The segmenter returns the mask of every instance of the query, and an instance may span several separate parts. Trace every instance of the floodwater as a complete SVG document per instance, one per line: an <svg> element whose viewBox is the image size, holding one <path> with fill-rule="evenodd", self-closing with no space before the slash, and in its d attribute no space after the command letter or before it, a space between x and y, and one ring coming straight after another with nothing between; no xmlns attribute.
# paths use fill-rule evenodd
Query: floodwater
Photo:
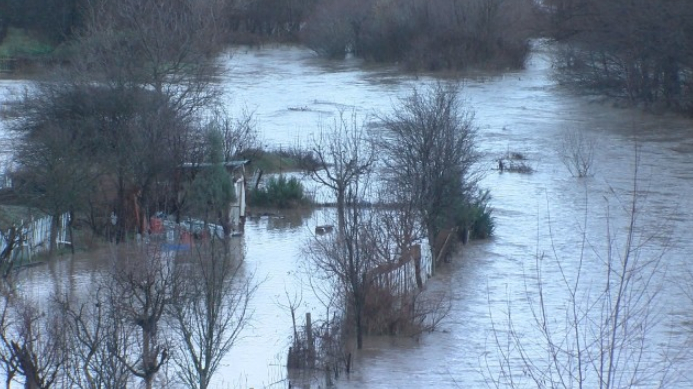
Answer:
<svg viewBox="0 0 693 389"><path fill-rule="evenodd" d="M539 294L536 266L541 263L544 298L554 334L564 331L565 308L571 306L564 278L573 283L579 273L578 307L602 293L609 242L615 259L625 246L633 188L637 194L635 240L639 254L631 256L642 266L630 285L653 299L643 348L645 361L638 367L645 372L666 370L675 381L670 387L691 388L693 357L687 353L693 333L693 250L691 204L693 181L693 121L674 117L652 115L577 96L552 81L549 54L539 45L524 70L497 75L477 74L464 81L463 98L475 114L478 147L483 154L480 170L486 173L481 184L492 191L496 230L493 239L471 242L438 271L426 287L447 291L453 308L438 330L414 340L386 337L368 338L354 359L354 373L337 381L337 388L484 388L499 372L500 357L494 334L504 340L508 332L508 314L523 345L536 355L544 349L528 301L535 301ZM329 131L331 122L339 112L365 119L388 111L414 87L436 82L425 75L403 75L388 67L365 67L357 61L330 62L319 59L306 50L293 47L270 47L261 49L238 49L222 59L229 70L223 81L230 112L253 111L264 143L271 148L305 146L322 131ZM301 296L299 317L309 310L317 318L324 312L302 269L301 247L316 226L330 221L329 211L319 210L312 213L248 220L245 237L247 268L261 284L252 303L255 317L220 369L215 388L286 387L284 363L292 327L286 297ZM66 261L27 270L24 286L28 293L45 294L55 288L53 280L69 278L78 284L91 282L95 266L84 260ZM581 180L570 175L557 154L565 130L577 130L597 140L593 176ZM495 161L509 151L523 154L534 174L498 173ZM520 384L528 378L516 353L507 359ZM600 310L592 305L587 315L598 318ZM665 357L674 361L663 369ZM630 299L633 310L640 300Z"/></svg>

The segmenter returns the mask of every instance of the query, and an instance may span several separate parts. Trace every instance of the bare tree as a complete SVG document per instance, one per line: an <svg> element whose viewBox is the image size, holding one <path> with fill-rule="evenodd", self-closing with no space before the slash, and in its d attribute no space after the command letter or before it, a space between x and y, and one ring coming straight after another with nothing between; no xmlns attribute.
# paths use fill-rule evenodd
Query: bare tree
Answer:
<svg viewBox="0 0 693 389"><path fill-rule="evenodd" d="M91 204L91 212L102 217L113 212L117 217L116 238L121 241L127 231L144 232L146 217L143 213L155 211L171 196L169 187L160 187L161 182L171 182L177 168L185 159L192 143L192 124L175 108L167 97L138 87L124 88L112 88L85 83L46 84L39 86L34 94L24 100L25 116L13 127L20 134L21 144L16 156L20 166L17 180L20 192L34 204L53 214L59 215L66 211L77 212L87 210L85 204ZM94 219L91 226L98 232L102 226Z"/></svg>
<svg viewBox="0 0 693 389"><path fill-rule="evenodd" d="M84 23L70 51L74 53L66 67L55 74L58 83L42 83L26 97L18 127L22 132L23 152L19 153L24 194L52 214L78 210L79 206L90 204L92 226L99 232L109 225L106 218L113 213L117 240L122 240L128 232L146 233L146 217L160 210L171 211L178 205L172 189L176 184L174 174L181 162L192 162L190 154L196 144L191 129L198 129L202 112L217 105L220 92L213 81L219 70L215 55L219 52L226 28L224 17L227 4L221 0L132 1L86 0L83 9Z"/></svg>
<svg viewBox="0 0 693 389"><path fill-rule="evenodd" d="M8 228L6 232L0 231L0 239L4 242L4 246L0 252L0 290L1 294L11 294L14 290L14 279L13 275L15 271L15 260L18 254L16 250L21 249L22 242L26 239L23 226L13 226Z"/></svg>
<svg viewBox="0 0 693 389"><path fill-rule="evenodd" d="M147 389L151 389L158 373L162 367L170 358L169 343L159 335L162 318L174 300L174 287L179 280L178 271L171 258L165 258L165 253L153 245L145 244L141 246L124 245L116 247L110 276L113 280L111 284L115 314L125 319L127 325L126 334L129 343L120 350L126 353L117 356L132 374L141 379Z"/></svg>
<svg viewBox="0 0 693 389"><path fill-rule="evenodd" d="M0 313L0 334L2 334L0 338L0 361L5 378L5 388L10 389L12 381L18 373L19 369L18 363L14 355L9 335L4 334L11 334L14 323L12 310L10 309L9 294L3 293L6 297L1 300Z"/></svg>
<svg viewBox="0 0 693 389"><path fill-rule="evenodd" d="M573 176L578 177L585 177L593 174L594 165L594 159L597 146L597 139L579 130L566 130L563 134L561 145L559 151L559 158Z"/></svg>
<svg viewBox="0 0 693 389"><path fill-rule="evenodd" d="M220 0L176 0L163 3L156 0L127 0L123 1L103 0L89 0L85 9L85 27L78 42L78 57L75 62L79 71L90 77L97 77L112 85L137 85L154 89L156 93L165 94L173 99L179 109L190 112L208 104L216 96L215 89L211 87L211 77L217 73L217 67L213 57L219 50L226 27L223 19L225 3Z"/></svg>
<svg viewBox="0 0 693 389"><path fill-rule="evenodd" d="M653 337L660 317L658 293L662 283L663 254L645 255L650 237L639 236L639 216L644 212L639 198L642 194L637 182L632 186L631 200L623 202L619 199L615 206L607 205L606 245L590 242L585 231L577 243L580 248L580 255L571 261L559 257L556 252L538 255L535 262L535 272L527 286L527 302L531 323L518 322L520 306L509 307L505 318L493 317L493 342L498 360L487 360L488 371L487 382L494 387L525 387L527 380L532 387L545 388L605 388L666 387L675 377L671 366L674 356ZM612 225L613 210L625 212L627 218L625 228ZM564 303L557 306L549 302L549 295L563 292ZM544 269L548 266L556 266L556 279L548 279ZM587 277L589 269L601 269L600 277ZM596 251L595 247L603 247L604 251Z"/></svg>
<svg viewBox="0 0 693 389"><path fill-rule="evenodd" d="M36 109L48 100L31 99L25 102L28 113L35 113L36 117L27 116L15 127L24 137L15 151L16 159L20 167L14 178L16 183L14 190L30 205L36 207L51 216L53 220L49 241L49 257L56 251L57 235L61 217L67 212L77 212L86 210L85 203L98 174L90 163L85 163L85 154L82 155L84 143L74 138L76 131L64 122L59 124L55 119L43 115L47 112L39 113Z"/></svg>
<svg viewBox="0 0 693 389"><path fill-rule="evenodd" d="M401 262L405 259L414 261L416 285L422 291L424 284L424 280L420 242L426 235L420 219L415 198L404 188L389 181L379 195L379 200L383 206L377 213L377 221L373 226L371 235L381 258L384 258L386 263L394 263Z"/></svg>
<svg viewBox="0 0 693 389"><path fill-rule="evenodd" d="M181 344L181 350L174 355L173 361L179 368L178 375L183 382L191 388L202 389L208 388L224 357L232 347L251 318L249 303L256 289L252 276L243 272L241 247L235 247L229 250L224 247L225 243L213 237L210 241L197 247L188 255L181 259L180 266L185 266L187 276L178 283L176 290L176 301L168 309L173 322L172 327L176 340Z"/></svg>
<svg viewBox="0 0 693 389"><path fill-rule="evenodd" d="M376 155L374 150L371 146L365 130L365 126L359 126L355 112L349 117L343 111L335 119L331 129L323 129L320 133L320 138L314 140L313 152L319 162L310 173L312 179L329 188L336 198L338 223L339 229L346 229L347 206L352 206L363 200L366 194L368 179L375 166L376 160Z"/></svg>
<svg viewBox="0 0 693 389"><path fill-rule="evenodd" d="M239 158L250 151L260 147L260 143L256 126L256 120L253 112L244 109L238 118L229 117L222 114L216 115L206 127L209 128L218 128L222 134L223 140L223 149L224 161L228 162L235 158Z"/></svg>
<svg viewBox="0 0 693 389"><path fill-rule="evenodd" d="M63 313L66 317L66 326L62 329L66 332L69 342L67 346L70 351L70 359L66 371L66 379L71 387L83 389L113 389L126 387L131 380L132 376L126 365L119 356L128 355L129 335L126 319L119 316L115 309L119 306L114 299L114 291L105 280L99 280L85 299L72 296L61 297L58 302Z"/></svg>
<svg viewBox="0 0 693 389"><path fill-rule="evenodd" d="M473 168L478 159L474 143L475 128L473 124L473 111L461 105L459 98L459 86L438 84L425 90L414 90L410 96L403 98L391 114L381 118L386 131L379 142L379 146L387 155L384 161L386 175L391 184L409 192L413 198L425 229L431 248L433 257L437 258L440 247L435 247L436 238L441 230L454 227L457 222L454 217L456 205L468 206L478 193L477 182L478 178ZM474 220L469 220L464 224L471 224Z"/></svg>
<svg viewBox="0 0 693 389"><path fill-rule="evenodd" d="M369 175L376 161L374 152L368 143L362 126L360 128L352 116L351 121L342 114L335 121L330 136L323 131L322 138L315 143L314 152L320 164L320 169L310 172L313 179L329 188L337 199L337 228L335 234L314 239L309 246L308 254L315 266L332 279L353 318L348 319L355 329L358 349L362 348L364 331L363 312L365 304L367 285L367 272L372 268L374 257L363 240L364 236L361 205L367 193Z"/></svg>
<svg viewBox="0 0 693 389"><path fill-rule="evenodd" d="M64 316L57 310L41 311L34 302L14 296L4 296L2 319L2 334L0 334L0 360L4 365L4 370L8 374L6 383L9 389L12 378L16 375L23 377L25 389L47 389L59 384L64 366L68 359L67 337L62 330L64 322Z"/></svg>
<svg viewBox="0 0 693 389"><path fill-rule="evenodd" d="M315 268L333 287L333 291L336 295L336 303L348 327L346 331L348 336L356 335L357 348L361 349L363 345L363 338L366 332L365 327L366 320L364 313L369 283L368 274L375 266L373 254L365 243L365 239L362 228L359 224L362 214L360 210L353 209L350 205L350 213L345 219L345 226L340 233L321 236L316 236L309 244L306 254Z"/></svg>
<svg viewBox="0 0 693 389"><path fill-rule="evenodd" d="M322 324L334 332L323 333L319 346L311 346L310 340L303 349L317 348L315 355L327 357L319 363L326 363L336 375L335 362L344 360L341 356L348 353L348 347L337 353L337 347L355 334L358 348L362 346L362 338L366 335L395 335L416 336L425 331L434 329L449 311L449 300L443 295L428 294L422 291L424 278L422 274L420 244L412 240L410 227L406 223L412 223L413 217L407 210L384 204L368 207L350 202L344 228L341 234L317 235L309 242L306 253L310 261L312 276L320 278L330 285L327 299L328 313L337 311L336 318L328 316Z"/></svg>

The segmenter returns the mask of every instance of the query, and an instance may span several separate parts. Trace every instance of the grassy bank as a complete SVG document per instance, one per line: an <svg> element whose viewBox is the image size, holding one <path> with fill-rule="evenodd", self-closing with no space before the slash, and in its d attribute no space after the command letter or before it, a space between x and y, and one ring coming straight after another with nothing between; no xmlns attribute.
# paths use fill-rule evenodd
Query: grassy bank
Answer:
<svg viewBox="0 0 693 389"><path fill-rule="evenodd" d="M309 171L317 168L318 162L310 151L302 150L294 148L283 150L273 150L253 149L245 152L239 157L242 159L247 159L251 160L253 169L259 169L266 173L280 173L304 171Z"/></svg>
<svg viewBox="0 0 693 389"><path fill-rule="evenodd" d="M7 29L7 34L0 44L0 58L42 58L48 56L55 50L55 46L44 39L37 38L33 36L25 30L11 27Z"/></svg>
<svg viewBox="0 0 693 389"><path fill-rule="evenodd" d="M0 44L0 73L10 74L30 72L38 64L52 58L56 50L55 45L47 40L36 37L25 30L16 28L8 28L7 33Z"/></svg>

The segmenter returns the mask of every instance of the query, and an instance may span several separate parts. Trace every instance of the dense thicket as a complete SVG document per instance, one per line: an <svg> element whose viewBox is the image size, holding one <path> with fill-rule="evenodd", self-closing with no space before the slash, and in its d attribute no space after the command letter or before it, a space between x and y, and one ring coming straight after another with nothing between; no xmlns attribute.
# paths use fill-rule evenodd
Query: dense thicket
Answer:
<svg viewBox="0 0 693 389"><path fill-rule="evenodd" d="M216 73L213 58L224 30L218 15L225 3L215 0L91 0L84 9L84 25L73 39L75 55L54 81L37 84L18 106L21 114L14 126L21 138L17 159L19 163L18 189L37 206L56 216L66 212L89 211L89 219L96 232L102 232L106 227L114 229L116 240L131 231L144 232L147 216L159 210L171 211L182 206L169 185L177 186L174 172L184 162L200 162L202 141L193 135L204 125L203 113L214 108L218 93L210 81ZM112 223L109 214L118 220Z"/></svg>
<svg viewBox="0 0 693 389"><path fill-rule="evenodd" d="M382 62L400 62L411 68L431 70L450 69L462 69L470 67L513 68L522 67L529 50L528 40L535 28L533 21L535 2L526 0L474 0L468 1L446 0L411 0L393 1L371 0L326 0L321 2L307 21L302 31L302 42L319 54L334 58L344 57L348 53L370 60Z"/></svg>
<svg viewBox="0 0 693 389"><path fill-rule="evenodd" d="M23 103L25 115L16 127L23 140L16 158L22 168L18 174L17 190L34 205L54 215L69 211L87 211L96 230L100 231L106 221L104 217L113 212L118 216L117 233L120 239L128 229L140 229L142 220L129 219L137 203L144 209L157 210L161 194L169 191L159 187L162 177L169 177L185 158L185 144L190 135L190 126L165 96L138 88L110 88L78 84L65 86L43 85L34 96Z"/></svg>
<svg viewBox="0 0 693 389"><path fill-rule="evenodd" d="M381 118L387 133L377 146L388 156L384 161L386 180L390 187L402 189L412 198L429 242L436 242L439 234L445 230L458 229L466 239L466 231L470 230L482 238L489 237L493 228L490 213L487 208L488 195L479 192L477 175L473 168L479 159L474 140L476 130L472 110L460 101L458 86L437 85L426 89L416 90L401 101L392 114ZM432 258L438 257L441 248L431 244Z"/></svg>
<svg viewBox="0 0 693 389"><path fill-rule="evenodd" d="M589 92L627 98L634 103L650 106L661 106L693 114L693 3L687 0L553 0L548 2L551 19L550 34L563 44L564 50L559 60L559 76L563 82L580 87Z"/></svg>
<svg viewBox="0 0 693 389"><path fill-rule="evenodd" d="M231 31L230 40L244 42L250 38L252 42L258 39L295 40L307 15L311 12L319 0L229 0L228 14L229 26Z"/></svg>
<svg viewBox="0 0 693 389"><path fill-rule="evenodd" d="M95 25L112 26L126 20L134 24L137 35L148 32L151 25L156 32L156 21L160 15L185 8L187 20L182 24L187 25L209 10L214 10L215 32L221 34L209 38L214 43L252 43L265 40L284 41L300 41L323 56L339 58L349 53L372 61L401 63L412 69L440 70L445 69L463 69L468 67L517 68L522 66L529 50L528 39L536 26L534 19L535 2L531 0L403 0L397 1L381 0L178 0L171 2L146 1L141 4L126 1L122 3L104 0L39 1L0 0L0 41L8 27L22 28L56 43L72 38L84 26ZM184 44L190 41L181 38L176 24L171 25L171 35L165 36ZM113 6L125 11L132 5L137 12L126 11L120 14L112 12ZM139 57L145 58L151 53L141 51ZM137 47L121 46L125 49L141 49Z"/></svg>
<svg viewBox="0 0 693 389"><path fill-rule="evenodd" d="M42 38L47 39L55 43L59 43L69 38L77 27L81 24L79 11L82 0L0 0L0 42L4 38L8 28L13 27L31 30Z"/></svg>

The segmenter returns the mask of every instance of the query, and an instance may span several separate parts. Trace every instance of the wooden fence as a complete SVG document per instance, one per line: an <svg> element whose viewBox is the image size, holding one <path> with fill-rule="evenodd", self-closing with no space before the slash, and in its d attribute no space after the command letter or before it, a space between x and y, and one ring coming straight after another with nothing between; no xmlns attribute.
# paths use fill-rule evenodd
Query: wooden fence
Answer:
<svg viewBox="0 0 693 389"><path fill-rule="evenodd" d="M21 259L30 260L38 254L48 250L50 245L51 226L53 222L53 217L49 216L27 222L22 221L18 226L20 230L18 246L15 247L12 254L14 259ZM60 218L60 224L57 232L56 243L61 244L70 244L67 240L68 234L69 213L65 213ZM4 251L8 244L4 235L0 236L0 251Z"/></svg>
<svg viewBox="0 0 693 389"><path fill-rule="evenodd" d="M399 295L404 295L418 288L416 262L418 256L420 259L420 275L422 283L425 283L432 273L432 259L429 250L425 247L415 246L416 249L409 253L404 255L400 261L381 265L372 271L371 275L377 284L395 292Z"/></svg>
<svg viewBox="0 0 693 389"><path fill-rule="evenodd" d="M13 58L0 58L0 73L12 73L16 70L17 60Z"/></svg>

